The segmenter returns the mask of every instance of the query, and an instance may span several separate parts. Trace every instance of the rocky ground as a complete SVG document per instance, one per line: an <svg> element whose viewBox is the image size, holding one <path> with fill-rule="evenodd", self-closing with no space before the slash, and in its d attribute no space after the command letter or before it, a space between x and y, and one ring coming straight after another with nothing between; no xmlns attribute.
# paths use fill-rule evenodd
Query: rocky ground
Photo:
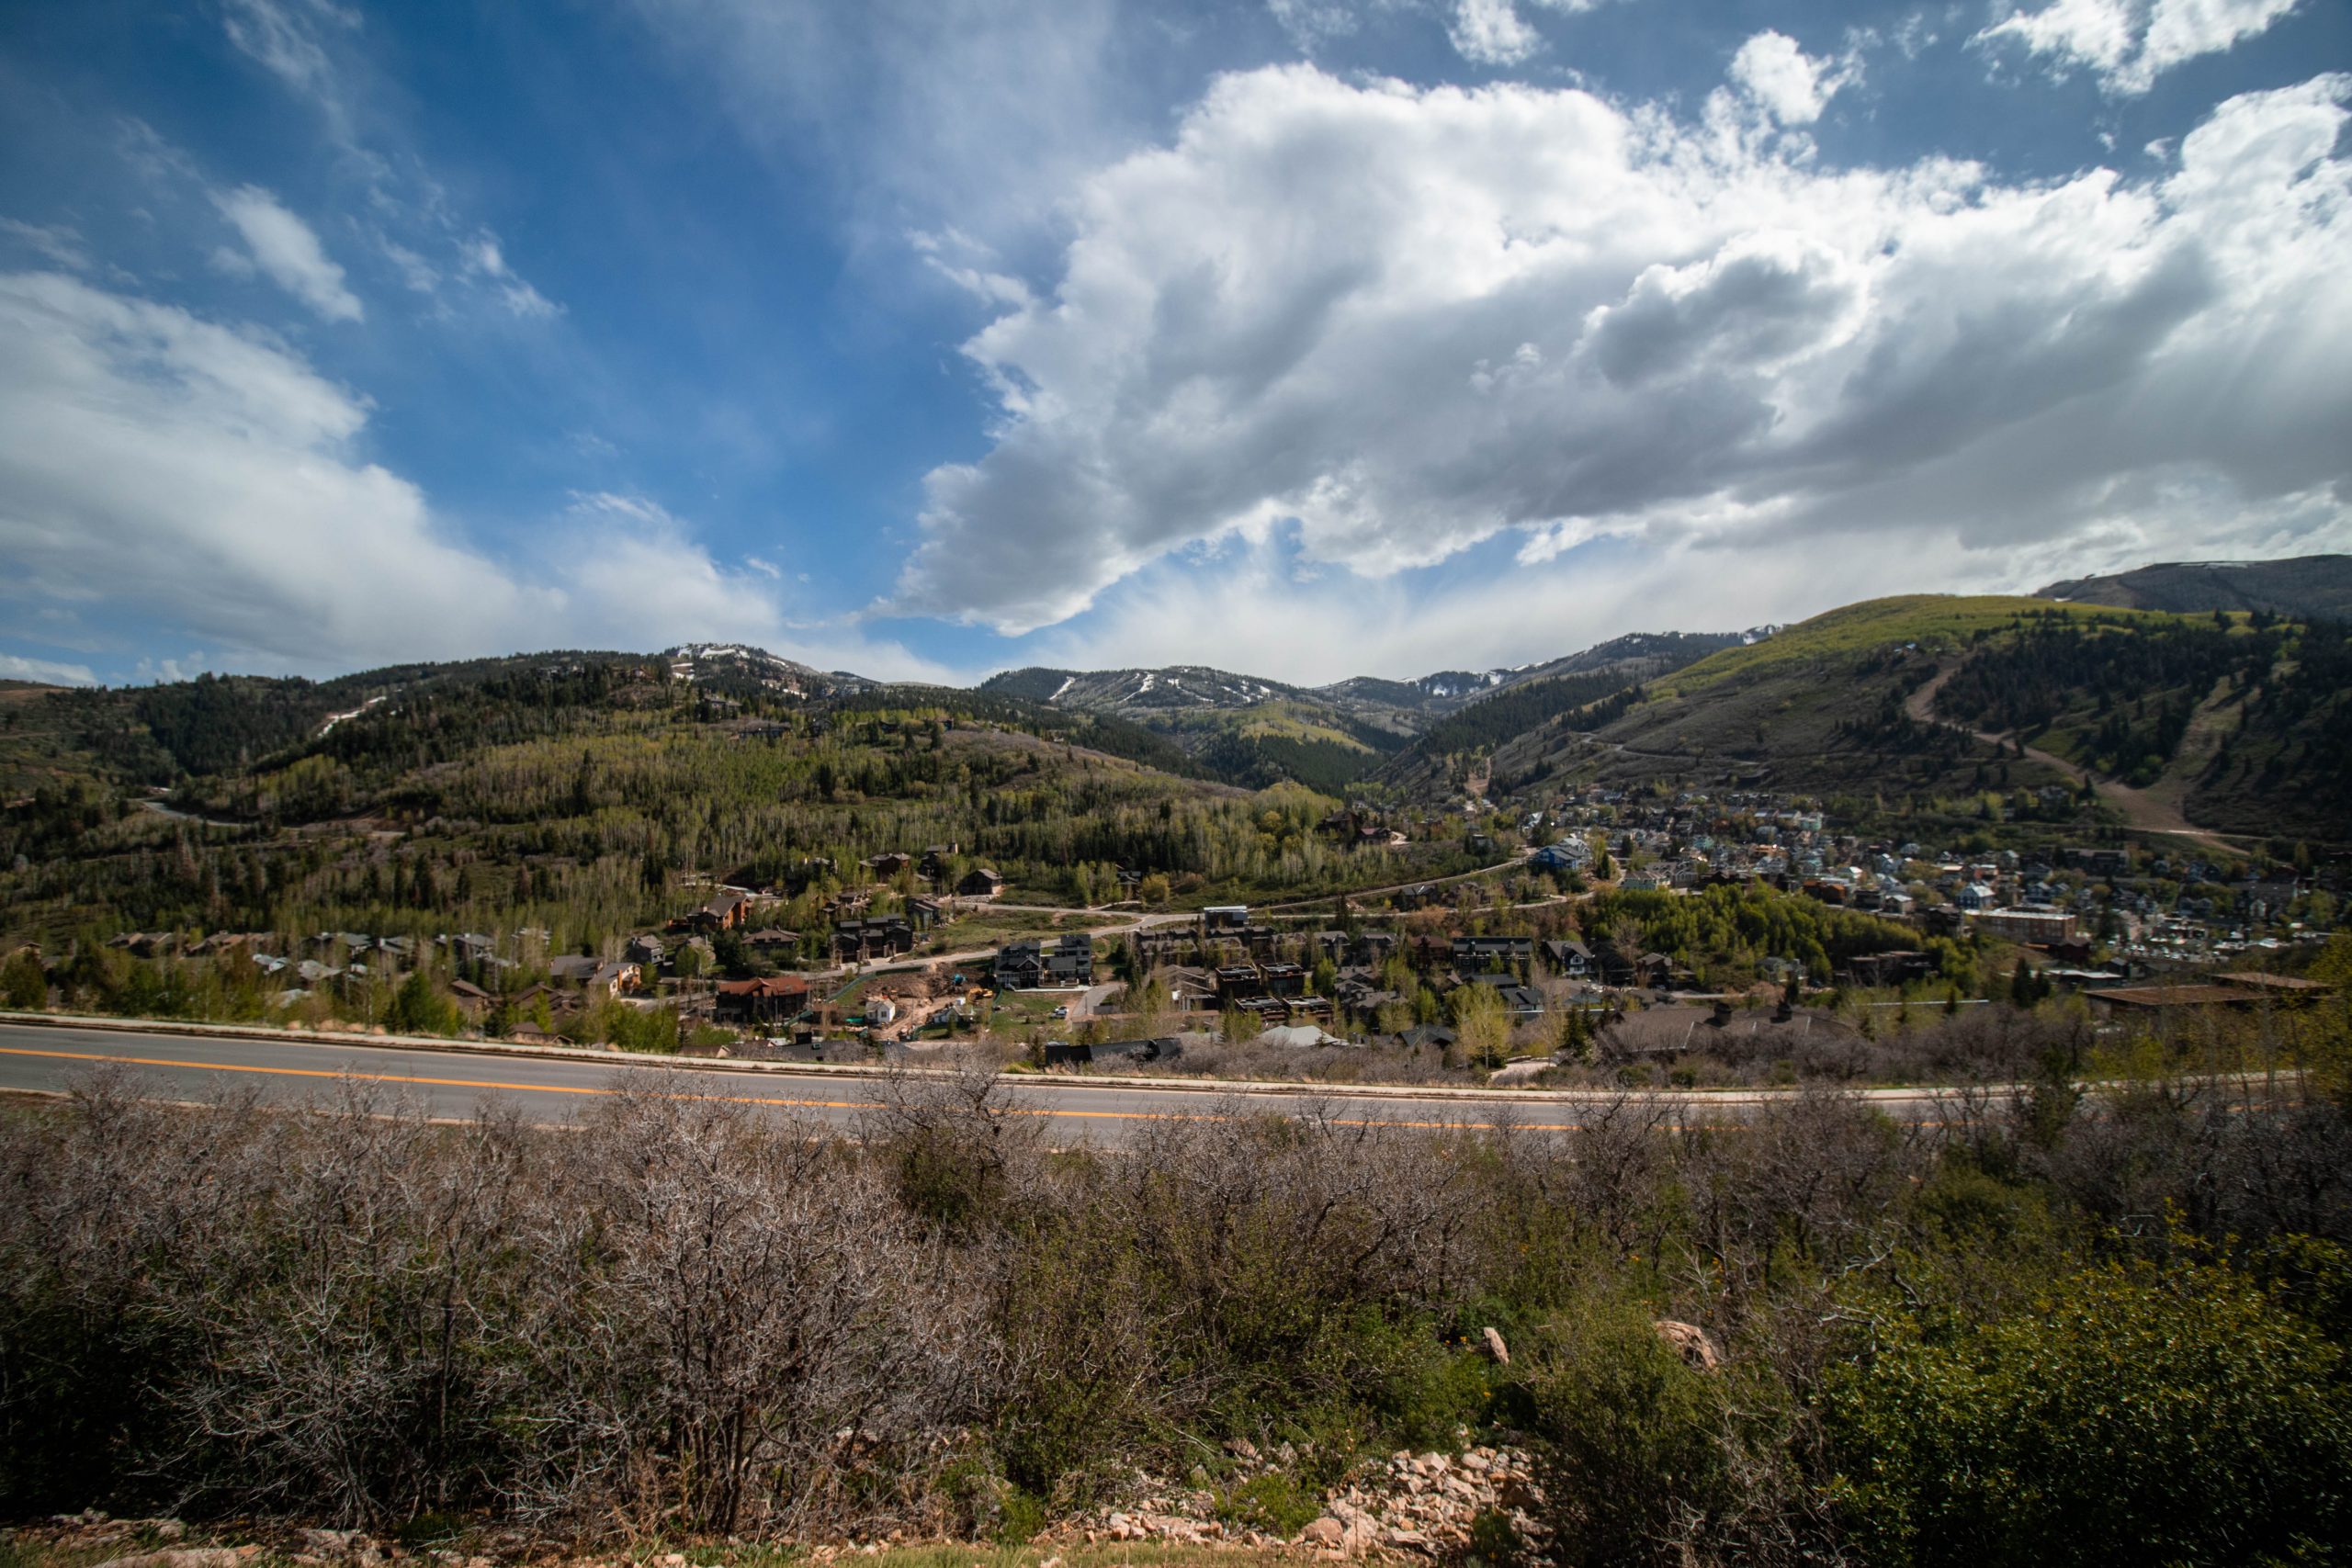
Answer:
<svg viewBox="0 0 2352 1568"><path fill-rule="evenodd" d="M1542 1494L1529 1453L1516 1447L1469 1447L1458 1455L1399 1450L1384 1461L1363 1467L1323 1498L1321 1512L1292 1537L1233 1521L1234 1501L1254 1475L1280 1474L1286 1455L1263 1459L1247 1443L1234 1445L1239 1477L1219 1489L1199 1486L1150 1489L1129 1507L1103 1511L1054 1529L1056 1538L1093 1543L1158 1540L1193 1544L1227 1543L1254 1548L1292 1547L1331 1557L1396 1554L1452 1558L1466 1554L1482 1531L1499 1540L1506 1529L1532 1561L1540 1562Z"/></svg>

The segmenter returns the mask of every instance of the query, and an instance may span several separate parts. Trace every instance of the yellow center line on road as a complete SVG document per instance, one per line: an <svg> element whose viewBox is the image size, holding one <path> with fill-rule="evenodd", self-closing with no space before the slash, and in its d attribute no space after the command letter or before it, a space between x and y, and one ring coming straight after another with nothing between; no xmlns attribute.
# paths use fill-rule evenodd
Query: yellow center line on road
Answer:
<svg viewBox="0 0 2352 1568"><path fill-rule="evenodd" d="M613 1096L625 1092L614 1088L466 1079L343 1069L281 1067L0 1046L0 1055L40 1058L269 1076L280 1076L471 1089L586 1097ZM703 1093L662 1093L663 1099L785 1108L840 1110L881 1110L881 1103ZM1168 1120L1185 1113L1015 1107L1016 1114L1068 1119ZM1463 1122L1336 1119L1335 1124L1436 1130L1460 1126ZM1581 1130L1573 1123L1519 1123L1521 1130L1535 1132L1570 1132Z"/></svg>

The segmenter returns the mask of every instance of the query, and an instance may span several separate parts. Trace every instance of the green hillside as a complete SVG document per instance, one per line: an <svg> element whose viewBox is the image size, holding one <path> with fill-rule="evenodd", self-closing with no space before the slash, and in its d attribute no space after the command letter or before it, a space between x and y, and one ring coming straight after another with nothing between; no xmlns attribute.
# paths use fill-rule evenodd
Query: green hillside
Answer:
<svg viewBox="0 0 2352 1568"><path fill-rule="evenodd" d="M2055 817L2118 810L2133 823L2344 840L2352 811L2341 761L2352 753L2352 688L2341 629L2253 616L2192 616L2024 598L1915 595L1844 606L1751 646L1721 651L1646 684L1638 696L1567 709L1492 748L1490 795L1507 795L1562 775L1621 782L1732 782L1806 794L1950 802L1987 796Z"/></svg>

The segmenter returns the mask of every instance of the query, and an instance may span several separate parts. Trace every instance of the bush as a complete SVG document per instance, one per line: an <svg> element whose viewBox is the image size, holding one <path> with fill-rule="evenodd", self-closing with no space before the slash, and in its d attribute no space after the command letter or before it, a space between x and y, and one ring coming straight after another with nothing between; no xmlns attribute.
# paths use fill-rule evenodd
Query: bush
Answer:
<svg viewBox="0 0 2352 1568"><path fill-rule="evenodd" d="M2309 1556L2352 1530L2352 1401L2340 1349L2244 1278L2218 1266L2114 1266L2069 1277L2031 1309L1937 1341L1904 1325L1869 1366L1833 1372L1825 1406L1839 1469L1832 1497L1874 1563L2238 1562Z"/></svg>
<svg viewBox="0 0 2352 1568"><path fill-rule="evenodd" d="M1549 1325L1535 1337L1513 1405L1543 1446L1559 1561L1576 1563L1674 1562L1682 1556L1676 1543L1692 1533L1693 1526L1727 1511L1734 1489L1725 1437L1730 1414L1724 1376L1696 1371L1662 1342L1637 1302L1590 1303L1576 1316Z"/></svg>
<svg viewBox="0 0 2352 1568"><path fill-rule="evenodd" d="M1217 1495L1216 1516L1229 1525L1287 1538L1295 1536L1322 1513L1320 1494L1290 1474L1274 1471L1240 1483Z"/></svg>
<svg viewBox="0 0 2352 1568"><path fill-rule="evenodd" d="M13 1010L31 1011L44 1010L48 1004L48 986L40 958L30 949L20 949L0 972L0 1004Z"/></svg>

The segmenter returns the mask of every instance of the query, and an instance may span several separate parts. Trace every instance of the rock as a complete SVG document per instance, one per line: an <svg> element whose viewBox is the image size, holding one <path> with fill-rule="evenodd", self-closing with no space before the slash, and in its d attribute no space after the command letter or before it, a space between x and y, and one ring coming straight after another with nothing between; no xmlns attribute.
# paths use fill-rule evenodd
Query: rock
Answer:
<svg viewBox="0 0 2352 1568"><path fill-rule="evenodd" d="M1490 1468L1490 1461L1481 1452L1474 1450L1463 1456L1461 1462L1464 1469L1473 1472L1483 1473Z"/></svg>
<svg viewBox="0 0 2352 1568"><path fill-rule="evenodd" d="M1657 1320L1653 1326L1663 1341L1683 1358L1687 1363L1702 1371L1713 1371L1719 1369L1722 1361L1716 1348L1708 1335L1697 1325L1673 1320Z"/></svg>
<svg viewBox="0 0 2352 1568"><path fill-rule="evenodd" d="M149 1527L159 1540L165 1542L177 1542L185 1538L187 1531L185 1524L175 1518L164 1518L149 1522Z"/></svg>
<svg viewBox="0 0 2352 1568"><path fill-rule="evenodd" d="M1347 1528L1340 1520L1327 1515L1317 1518L1306 1527L1299 1539L1301 1544L1331 1550L1339 1550L1346 1539Z"/></svg>
<svg viewBox="0 0 2352 1568"><path fill-rule="evenodd" d="M1487 1326L1482 1330L1487 1350L1497 1363L1507 1366L1510 1364L1510 1359L1505 1340L1501 1334L1494 1326Z"/></svg>
<svg viewBox="0 0 2352 1568"><path fill-rule="evenodd" d="M235 1568L243 1559L238 1551L228 1549L192 1549L181 1548L133 1554L110 1560L99 1568Z"/></svg>
<svg viewBox="0 0 2352 1568"><path fill-rule="evenodd" d="M1250 1440L1245 1438L1236 1438L1228 1440L1225 1447L1232 1456L1245 1463L1257 1463L1260 1459L1260 1451Z"/></svg>

